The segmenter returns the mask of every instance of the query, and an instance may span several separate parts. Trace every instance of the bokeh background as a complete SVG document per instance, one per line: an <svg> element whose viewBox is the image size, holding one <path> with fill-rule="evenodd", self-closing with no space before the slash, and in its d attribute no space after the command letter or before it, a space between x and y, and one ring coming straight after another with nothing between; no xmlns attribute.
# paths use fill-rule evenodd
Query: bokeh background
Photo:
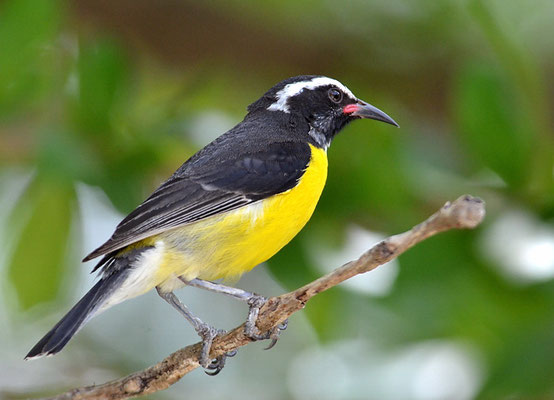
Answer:
<svg viewBox="0 0 554 400"><path fill-rule="evenodd" d="M375 122L355 122L337 137L330 151L329 181L313 218L300 235L275 257L240 280L238 286L271 296L299 286L358 255L384 236L406 230L464 192L479 196L487 202L488 216L479 230L446 233L422 243L396 261L314 298L304 311L295 315L277 347L265 353L259 343L242 349L216 379L198 370L152 399L212 398L241 399L554 399L554 185L553 181L554 5L553 0L443 0L271 1L83 0L68 2L49 0L8 0L0 2L0 398L15 399L56 393L64 389L106 381L151 365L179 347L198 341L193 331L175 311L152 293L123 304L92 320L57 357L25 362L23 356L93 283L92 264L80 265L80 259L110 236L116 224L194 152L242 119L247 106L278 81L297 74L323 74L339 79L361 98L383 109L399 122L401 130ZM191 288L177 293L199 316L221 328L231 328L245 320L245 305Z"/></svg>

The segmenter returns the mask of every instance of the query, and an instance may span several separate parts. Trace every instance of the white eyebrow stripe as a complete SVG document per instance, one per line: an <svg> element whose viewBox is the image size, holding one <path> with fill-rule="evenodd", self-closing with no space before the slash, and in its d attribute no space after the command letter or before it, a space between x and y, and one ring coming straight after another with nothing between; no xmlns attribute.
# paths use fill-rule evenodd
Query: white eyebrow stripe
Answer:
<svg viewBox="0 0 554 400"><path fill-rule="evenodd" d="M287 85L276 94L277 101L270 105L267 109L271 111L282 111L288 113L290 112L289 107L287 103L288 99L300 93L305 89L313 90L318 87L330 85L336 86L352 99L357 99L348 88L338 81L334 79L326 77L316 77L311 80L292 83Z"/></svg>

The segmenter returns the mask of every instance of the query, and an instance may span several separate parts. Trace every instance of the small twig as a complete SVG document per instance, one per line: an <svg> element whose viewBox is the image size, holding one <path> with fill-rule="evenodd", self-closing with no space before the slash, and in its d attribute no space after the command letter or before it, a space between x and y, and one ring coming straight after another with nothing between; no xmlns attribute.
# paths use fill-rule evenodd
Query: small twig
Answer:
<svg viewBox="0 0 554 400"><path fill-rule="evenodd" d="M445 204L441 209L426 220L408 231L388 238L377 244L354 261L348 263L328 274L296 290L271 299L261 308L257 323L259 330L265 332L286 320L291 315L304 307L307 301L316 295L356 275L367 272L395 258L416 244L435 234L452 229L470 229L478 226L485 216L485 204L480 199L465 195L453 202ZM198 358L201 351L201 344L197 343L176 351L160 362L144 370L132 374L126 377L100 385L74 389L62 394L49 398L49 400L83 399L103 399L107 400L124 399L153 393L167 388L191 371L199 367ZM225 335L214 340L209 357L215 358L250 343L250 339L244 335L244 324L237 327Z"/></svg>

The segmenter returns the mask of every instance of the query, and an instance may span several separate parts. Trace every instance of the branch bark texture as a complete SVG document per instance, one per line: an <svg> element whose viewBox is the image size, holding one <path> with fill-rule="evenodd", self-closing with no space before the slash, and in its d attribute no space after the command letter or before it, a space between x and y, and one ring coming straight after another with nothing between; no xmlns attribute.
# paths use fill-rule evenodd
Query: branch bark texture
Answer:
<svg viewBox="0 0 554 400"><path fill-rule="evenodd" d="M356 275L370 271L395 258L416 244L438 233L452 229L471 229L480 224L485 215L485 205L482 200L465 194L453 202L448 202L438 211L426 220L406 232L392 236L378 243L355 260L347 263L328 274L293 291L270 299L261 309L257 322L260 331L265 332L286 320L294 313L302 309L312 297ZM179 380L185 375L200 366L198 360L201 350L201 342L176 351L158 363L146 369L104 384L78 388L44 400L80 400L99 399L106 400L125 399L153 393L167 388ZM225 335L215 339L211 348L210 358L215 358L250 343L251 339L244 335L244 324L237 327Z"/></svg>

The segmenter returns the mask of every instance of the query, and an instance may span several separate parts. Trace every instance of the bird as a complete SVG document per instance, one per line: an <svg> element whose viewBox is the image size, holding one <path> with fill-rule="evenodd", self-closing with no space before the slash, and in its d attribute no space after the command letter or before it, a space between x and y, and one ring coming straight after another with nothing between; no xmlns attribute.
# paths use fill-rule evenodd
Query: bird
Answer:
<svg viewBox="0 0 554 400"><path fill-rule="evenodd" d="M357 98L345 85L334 79L320 75L300 75L283 80L272 87L261 97L247 107L247 113L242 121L204 147L186 161L142 203L119 223L111 237L82 260L87 261L103 256L92 271L98 271L99 280L82 298L27 354L26 360L58 353L91 318L117 304L145 293L153 289L188 320L202 339L203 344L199 362L211 374L219 373L224 364L226 355L210 361L209 354L212 341L223 332L203 322L182 303L173 292L185 285L225 294L247 303L249 308L244 332L253 339L272 339L270 347L274 345L280 333L287 326L279 326L266 333L259 332L255 324L259 310L267 299L260 295L218 283L222 280L240 277L281 250L305 225L312 215L326 182L328 166L327 150L335 136L348 124L357 119L372 119L399 127L394 120L381 110Z"/></svg>

